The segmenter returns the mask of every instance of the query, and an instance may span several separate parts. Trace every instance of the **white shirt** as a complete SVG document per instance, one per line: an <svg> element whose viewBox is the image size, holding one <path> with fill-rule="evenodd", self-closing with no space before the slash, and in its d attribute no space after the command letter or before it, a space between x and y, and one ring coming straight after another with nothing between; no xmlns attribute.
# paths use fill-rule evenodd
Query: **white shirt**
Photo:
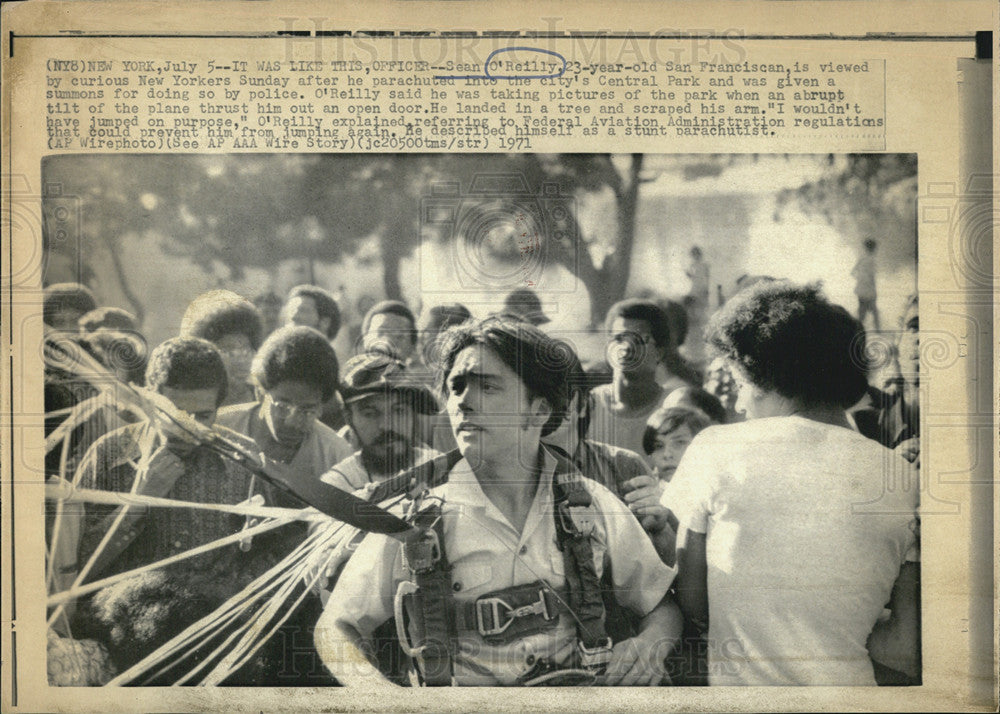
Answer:
<svg viewBox="0 0 1000 714"><path fill-rule="evenodd" d="M676 513L682 529L706 534L709 612L709 673L711 685L875 685L866 640L888 600L901 566L913 545L919 482L911 465L888 449L850 430L794 416L757 419L734 425L711 427L697 435L685 454L662 503Z"/></svg>
<svg viewBox="0 0 1000 714"><path fill-rule="evenodd" d="M460 461L452 471L447 483L430 491L443 498L444 549L451 568L454 598L458 603L474 601L482 595L516 585L544 580L555 589L566 585L563 555L556 545L552 480L555 462L546 451L544 472L523 529L519 534L483 492L467 461ZM592 495L595 515L594 559L599 577L610 562L618 602L645 617L663 598L677 572L661 562L642 528L628 509L605 487L585 479L584 484ZM330 599L323 621L341 620L350 623L366 638L393 615L393 598L399 583L412 577L403 564L401 544L392 538L370 533L347 564ZM530 656L549 658L563 664L572 655L576 639L575 623L569 615L561 614L555 628L505 644L487 644L474 632L459 633L454 668L455 682L460 685L510 685L531 667Z"/></svg>

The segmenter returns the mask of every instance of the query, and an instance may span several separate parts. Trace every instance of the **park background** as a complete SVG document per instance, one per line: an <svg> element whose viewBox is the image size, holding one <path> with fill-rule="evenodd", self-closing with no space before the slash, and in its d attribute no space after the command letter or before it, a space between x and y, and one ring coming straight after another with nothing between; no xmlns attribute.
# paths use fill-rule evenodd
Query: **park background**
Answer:
<svg viewBox="0 0 1000 714"><path fill-rule="evenodd" d="M384 154L75 155L49 156L42 161L45 263L43 282L81 281L93 289L100 304L118 306L135 313L151 346L177 333L186 304L206 289L229 288L259 303L274 321L278 304L291 286L308 281L325 287L338 298L346 323L335 343L343 360L351 353L365 309L385 297L405 300L416 313L441 302L462 301L477 317L500 308L508 290L527 286L537 291L551 323L545 328L573 342L587 363L601 358L603 341L598 328L608 307L619 298L638 295L681 300L691 289L685 271L691 246L700 246L710 267L710 311L732 294L741 275L767 275L799 281L821 281L830 299L856 312L852 271L866 237L877 240L877 282L883 330L895 330L905 297L916 290L916 156L912 154L771 155L767 154Z"/></svg>

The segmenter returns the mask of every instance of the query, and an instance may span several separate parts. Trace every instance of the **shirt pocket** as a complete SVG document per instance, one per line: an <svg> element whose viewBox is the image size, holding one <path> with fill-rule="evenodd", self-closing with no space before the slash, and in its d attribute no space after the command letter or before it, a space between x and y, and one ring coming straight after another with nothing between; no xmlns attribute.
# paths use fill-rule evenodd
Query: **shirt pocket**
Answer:
<svg viewBox="0 0 1000 714"><path fill-rule="evenodd" d="M452 589L460 599L465 600L474 599L484 594L503 587L499 571L501 565L489 559L481 557L465 559L453 564L451 579Z"/></svg>

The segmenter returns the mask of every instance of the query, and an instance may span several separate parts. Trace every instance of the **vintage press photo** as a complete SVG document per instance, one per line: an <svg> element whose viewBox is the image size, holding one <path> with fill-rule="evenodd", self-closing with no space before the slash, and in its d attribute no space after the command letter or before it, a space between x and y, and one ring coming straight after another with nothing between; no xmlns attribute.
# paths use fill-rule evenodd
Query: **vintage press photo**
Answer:
<svg viewBox="0 0 1000 714"><path fill-rule="evenodd" d="M708 317L754 283L782 280L820 284L828 297L866 320L866 343L855 357L870 359L869 380L879 386L917 377L914 294L917 276L914 212L918 166L915 154L794 155L364 154L76 155L47 156L42 167L43 184L60 188L60 195L42 201L45 216L72 210L82 217L78 237L50 247L45 280L54 286L85 280L105 291L97 301L125 306L139 325L118 328L106 347L82 344L124 381L132 380L152 349L184 331L194 301L214 290L227 289L259 306L262 342L282 324L323 309L316 296L306 309L294 286L319 285L335 296L341 325L334 344L343 358L381 348L373 338L370 311L386 297L409 305L421 324L458 303L475 320L519 310L552 337L581 363L591 422L584 435L592 442L629 447L665 485L672 479L687 440L710 423L743 422L730 376L708 355L703 335ZM147 526L119 556L141 571L128 591L124 565L107 564L86 581L113 577L114 595L78 595L82 605L51 620L68 637L103 643L110 657L93 664L111 684L227 682L269 637L265 606L294 609L296 590L264 588L236 604L229 599L243 593L236 567L228 593L215 583L195 585L201 569L182 562L167 570L168 578L144 576L155 556L195 555L204 547L172 511L170 523ZM618 427L616 415L597 402L624 369L630 376L645 357L618 354L635 349L612 323L621 300L644 300L664 311L673 347L651 377L664 394L707 386L710 392L691 392L712 413L676 411L668 419L691 419L671 443L659 448ZM60 476L82 488L115 489L110 465L87 463L86 453L107 433L133 420L112 413L109 425L65 448L72 463ZM67 384L129 404L129 396L107 373L62 366L55 357L51 367L72 373L52 377L48 394L54 412ZM423 335L414 346L388 330L381 337L414 371L439 369L444 347ZM299 579L297 540L224 550L231 564L269 548L267 563L286 561L272 577ZM264 682L276 687L311 683L322 665L307 643ZM202 665L234 649L211 625L225 613L242 639L238 655L215 666ZM59 551L74 518L69 507L51 509L50 552ZM674 673L683 682L703 683L711 665L700 656ZM851 503L858 513L886 508L881 489ZM913 425L900 421L884 438L897 447L912 437ZM549 441L573 455L578 437L560 429ZM604 483L624 499L630 489L626 475L616 472ZM757 655L735 639L717 646L737 649L734 668ZM55 564L53 596L78 585L75 578L60 581ZM62 652L52 648L48 667L59 682ZM114 254L84 241L103 235L114 241ZM303 627L274 635L308 642ZM226 359L236 364L238 352L206 329L222 345ZM899 473L897 489L914 491L913 477ZM313 548L314 568L330 558L326 548ZM165 549L154 544L159 528L171 534ZM223 404L239 404L254 397L225 395ZM201 498L222 502L222 494L208 487ZM184 599L205 604L174 613ZM348 411L335 426L342 429L357 417ZM120 227L138 223L142 229L120 233ZM439 433L430 443L448 443ZM262 634L244 637L256 625Z"/></svg>
<svg viewBox="0 0 1000 714"><path fill-rule="evenodd" d="M183 708L678 708L989 707L993 612L989 607L994 403L990 389L994 203L989 84L974 26L908 38L804 48L761 32L746 15L685 36L644 5L647 38L601 32L598 16L571 22L520 10L509 22L538 28L482 35L439 19L451 34L404 32L309 15L240 14L237 30L200 40L180 27L153 41L25 32L5 39L21 75L4 102L18 109L4 136L13 158L5 168L11 379L4 523L9 538L5 700L20 710ZM936 124L919 86L938 92L948 121Z"/></svg>

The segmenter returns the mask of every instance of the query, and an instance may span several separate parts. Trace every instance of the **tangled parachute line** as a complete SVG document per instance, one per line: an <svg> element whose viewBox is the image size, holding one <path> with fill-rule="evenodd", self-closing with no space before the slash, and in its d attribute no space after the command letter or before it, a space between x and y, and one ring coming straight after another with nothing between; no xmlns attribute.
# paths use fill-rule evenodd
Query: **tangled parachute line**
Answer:
<svg viewBox="0 0 1000 714"><path fill-rule="evenodd" d="M281 560L214 610L190 625L134 665L110 679L108 685L136 685L165 679L176 685L217 685L244 666L286 621L310 591L349 558L362 531L401 532L408 526L395 514L402 514L404 495L384 487L373 491L365 501L320 482L315 474L310 477L317 484L304 489L280 477L241 435L200 424L162 395L118 380L112 372L84 350L69 350L57 343L48 343L44 353L46 365L87 384L97 392L71 408L50 412L47 417L66 417L45 440L46 454L59 449L59 471L46 483L45 498L56 505L47 555L48 627L60 623L71 636L65 607L79 598L128 579L231 545L297 521L310 523L310 534ZM71 470L71 434L105 408L131 415L169 435L211 450L249 470L253 474L315 506L301 509L262 506L259 497L236 504L201 503L137 494L137 478L130 493L81 488L78 483L89 464L83 462ZM148 508L204 510L252 517L260 522L233 534L131 570L89 582L87 577L131 511ZM67 505L80 503L118 506L111 526L68 588L59 589L55 569L61 552L74 546L63 529ZM66 649L50 648L50 656L66 656ZM55 636L50 629L50 644Z"/></svg>

